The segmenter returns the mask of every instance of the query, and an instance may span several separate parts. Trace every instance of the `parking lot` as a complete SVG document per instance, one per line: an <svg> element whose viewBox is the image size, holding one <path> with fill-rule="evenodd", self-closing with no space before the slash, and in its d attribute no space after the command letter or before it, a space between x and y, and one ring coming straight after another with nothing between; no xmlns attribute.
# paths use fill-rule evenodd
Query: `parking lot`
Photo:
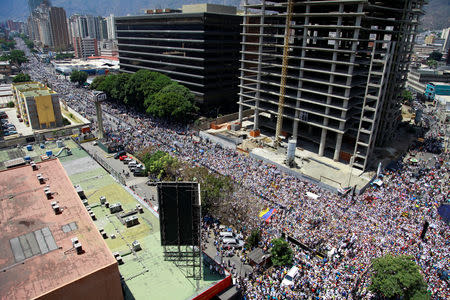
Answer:
<svg viewBox="0 0 450 300"><path fill-rule="evenodd" d="M113 176L117 175L123 178L125 184L133 190L134 190L136 194L140 196L141 198L149 200L154 207L158 207L157 200L157 194L156 187L147 185L148 178L144 176L145 177L137 177L133 175L129 168L127 164L120 160L114 158L114 153L107 153L93 142L83 143L82 146L91 156L100 158L104 162L115 172L111 172ZM135 160L136 158L128 154L126 154L130 157ZM128 176L125 174L129 174Z"/></svg>
<svg viewBox="0 0 450 300"><path fill-rule="evenodd" d="M15 137L19 135L30 135L33 133L31 127L27 127L24 123L19 121L16 114L16 109L14 108L5 108L0 110L1 111L5 112L8 116L7 121L8 119L8 123L14 125L15 129L16 132L17 130L17 134L10 135L5 137L6 140L9 136L14 137Z"/></svg>

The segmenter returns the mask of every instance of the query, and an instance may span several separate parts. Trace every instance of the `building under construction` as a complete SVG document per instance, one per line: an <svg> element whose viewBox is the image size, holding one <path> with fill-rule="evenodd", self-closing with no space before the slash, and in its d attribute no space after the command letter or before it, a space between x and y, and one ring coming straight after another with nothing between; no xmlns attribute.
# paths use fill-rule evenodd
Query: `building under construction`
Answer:
<svg viewBox="0 0 450 300"><path fill-rule="evenodd" d="M291 137L297 140L297 146L338 161L351 162L354 166L364 171L369 165L374 145L383 145L394 137L397 126L401 120L400 97L406 78L410 56L423 7L426 0L316 0L310 1L290 0L284 1L244 0L239 105L239 122L243 121L243 111L249 108L255 111L250 119L253 123L253 136L258 135L260 129L275 131L275 142L278 143L281 136Z"/></svg>

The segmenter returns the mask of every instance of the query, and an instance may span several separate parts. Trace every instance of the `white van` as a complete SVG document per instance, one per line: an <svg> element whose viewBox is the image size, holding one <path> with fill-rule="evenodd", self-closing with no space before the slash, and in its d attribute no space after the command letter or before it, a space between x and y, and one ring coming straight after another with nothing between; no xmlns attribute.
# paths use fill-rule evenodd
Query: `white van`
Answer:
<svg viewBox="0 0 450 300"><path fill-rule="evenodd" d="M293 266L285 276L281 284L281 287L286 286L290 286L294 284L294 281L298 275L299 271L299 268L295 266Z"/></svg>
<svg viewBox="0 0 450 300"><path fill-rule="evenodd" d="M235 238L235 236L233 232L223 231L219 233L219 235L221 239L226 238Z"/></svg>

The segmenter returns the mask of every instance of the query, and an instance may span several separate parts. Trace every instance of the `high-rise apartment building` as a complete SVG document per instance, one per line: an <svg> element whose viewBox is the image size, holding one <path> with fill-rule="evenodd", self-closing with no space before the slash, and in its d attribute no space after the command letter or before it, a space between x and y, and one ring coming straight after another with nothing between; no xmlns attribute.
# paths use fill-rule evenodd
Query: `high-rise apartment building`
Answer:
<svg viewBox="0 0 450 300"><path fill-rule="evenodd" d="M115 24L115 18L113 14L110 14L110 16L106 17L107 21L108 39L113 40L111 39L116 39Z"/></svg>
<svg viewBox="0 0 450 300"><path fill-rule="evenodd" d="M394 137L400 118L400 96L407 74L410 55L425 0L363 0L309 1L291 0L287 1L265 0L251 1L245 0L242 39L241 66L239 101L239 119L243 121L243 110L249 108L255 110L252 118L255 135L261 128L275 133L276 139L283 134L297 140L297 145L303 148L338 161L350 162L359 169L367 169L375 144L383 144Z"/></svg>
<svg viewBox="0 0 450 300"><path fill-rule="evenodd" d="M207 112L213 110L217 114L217 108L221 107L222 111L234 107L237 96L239 57L240 27L241 17L236 15L236 8L227 6L206 4L202 6L183 6L183 13L147 14L148 15L115 18L116 30L119 52L120 67L122 71L132 73L142 69L160 72L190 89L194 94L202 109ZM187 8L189 12L185 14Z"/></svg>
<svg viewBox="0 0 450 300"><path fill-rule="evenodd" d="M51 4L49 0L28 0L28 5L30 13L31 13L40 5L44 2L48 3L48 6L51 6Z"/></svg>
<svg viewBox="0 0 450 300"><path fill-rule="evenodd" d="M32 39L43 47L51 48L57 50L65 50L69 45L69 38L68 29L65 10L60 7L52 7L49 5L49 1L43 1L37 8L33 10L28 20L28 28Z"/></svg>
<svg viewBox="0 0 450 300"><path fill-rule="evenodd" d="M49 13L51 28L53 41L52 42L54 49L59 50L66 50L69 45L69 39L67 22L65 10L61 7L51 7Z"/></svg>

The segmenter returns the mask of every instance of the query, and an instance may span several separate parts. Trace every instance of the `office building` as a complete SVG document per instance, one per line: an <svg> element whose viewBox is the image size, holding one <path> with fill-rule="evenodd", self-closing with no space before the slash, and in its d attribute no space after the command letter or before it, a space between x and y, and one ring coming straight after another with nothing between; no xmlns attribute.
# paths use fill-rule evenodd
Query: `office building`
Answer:
<svg viewBox="0 0 450 300"><path fill-rule="evenodd" d="M74 53L76 58L86 58L92 56L98 56L99 54L99 49L97 40L94 38L85 37L85 38L78 37L74 37L73 40Z"/></svg>
<svg viewBox="0 0 450 300"><path fill-rule="evenodd" d="M276 134L274 140L278 141L281 136L289 136L297 141L297 146L337 161L350 162L355 167L363 170L367 168L374 146L383 144L393 139L400 117L400 95L407 74L410 55L424 2L420 0L376 1L367 0L307 1L292 0L283 2L259 0L250 2L245 0L244 11L239 102L239 120L243 121L243 109L253 109L253 136L258 135L260 128Z"/></svg>
<svg viewBox="0 0 450 300"><path fill-rule="evenodd" d="M0 201L0 208L5 222L0 222L0 249L2 256L0 263L0 294L6 299L123 299L118 264L96 227L89 213L75 190L59 160L54 159L36 163L35 170L29 165L17 167L8 170L0 171L0 186L8 193L8 197ZM4 165L21 164L14 161L6 161Z"/></svg>
<svg viewBox="0 0 450 300"><path fill-rule="evenodd" d="M429 101L434 101L436 96L450 96L450 83L435 82L431 82L426 85L425 95Z"/></svg>
<svg viewBox="0 0 450 300"><path fill-rule="evenodd" d="M407 80L406 87L416 93L423 95L425 94L427 83L432 82L450 83L450 70L439 70L429 69L411 68L408 74Z"/></svg>
<svg viewBox="0 0 450 300"><path fill-rule="evenodd" d="M25 124L35 130L59 127L63 126L60 104L58 94L39 82L26 82L24 83L17 83L13 84L15 103Z"/></svg>
<svg viewBox="0 0 450 300"><path fill-rule="evenodd" d="M115 21L119 52L120 67L122 71L132 73L142 69L163 73L191 90L194 94L200 106L204 112L214 111L214 115L231 109L236 106L238 80L240 29L241 17L236 15L236 8L226 6L206 4L208 5L184 5L181 13L159 13L126 17L116 17Z"/></svg>

